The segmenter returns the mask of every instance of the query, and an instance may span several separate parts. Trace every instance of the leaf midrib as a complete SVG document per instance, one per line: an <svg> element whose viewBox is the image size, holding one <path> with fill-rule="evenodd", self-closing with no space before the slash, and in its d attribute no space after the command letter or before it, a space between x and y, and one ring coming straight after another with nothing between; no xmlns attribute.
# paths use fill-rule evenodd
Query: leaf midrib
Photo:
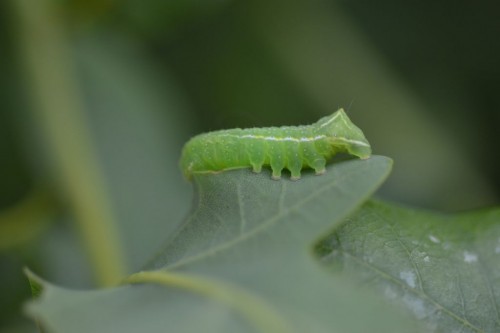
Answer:
<svg viewBox="0 0 500 333"><path fill-rule="evenodd" d="M279 220L287 216L292 212L329 189L335 188L338 184L340 182L351 175L351 173L346 173L335 182L330 183L320 188L316 191L306 196L301 200L297 201L293 208L282 210L278 210L277 214L266 220L258 226L246 233L239 235L231 240L209 249L199 254L191 256L186 259L183 259L171 265L167 265L162 269L175 269L192 263L214 255L228 249L237 244L257 235L273 225ZM374 188L383 181L380 179L378 182L374 184ZM365 200L359 200L357 206L358 206ZM368 196L368 194L364 194L364 198ZM339 220L342 218L339 215ZM192 213L195 214L196 210Z"/></svg>

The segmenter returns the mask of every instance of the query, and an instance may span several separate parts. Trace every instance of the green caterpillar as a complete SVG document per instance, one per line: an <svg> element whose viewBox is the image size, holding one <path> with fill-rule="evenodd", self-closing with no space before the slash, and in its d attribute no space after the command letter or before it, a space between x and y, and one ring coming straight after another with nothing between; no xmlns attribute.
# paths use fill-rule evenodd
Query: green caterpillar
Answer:
<svg viewBox="0 0 500 333"><path fill-rule="evenodd" d="M180 164L182 170L186 178L190 180L194 173L215 173L227 170L252 167L254 172L260 173L263 165L269 165L272 170L272 179L280 179L283 168L290 170L292 180L299 180L302 168L311 167L318 175L325 173L326 160L340 152L348 153L363 159L369 158L371 154L371 148L362 131L350 121L342 108L329 116L324 117L312 125L259 128L221 130L198 135L189 140L183 148Z"/></svg>

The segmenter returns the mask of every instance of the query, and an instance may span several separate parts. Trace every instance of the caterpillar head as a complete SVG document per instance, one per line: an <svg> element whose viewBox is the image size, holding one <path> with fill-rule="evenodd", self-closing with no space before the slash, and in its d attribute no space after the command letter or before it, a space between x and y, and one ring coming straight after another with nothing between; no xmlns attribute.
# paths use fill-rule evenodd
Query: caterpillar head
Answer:
<svg viewBox="0 0 500 333"><path fill-rule="evenodd" d="M340 109L329 116L322 118L316 123L315 123L317 134L326 136L334 149L338 151L343 151L363 159L370 157L371 153L371 148L369 143L360 129L352 123L343 109Z"/></svg>

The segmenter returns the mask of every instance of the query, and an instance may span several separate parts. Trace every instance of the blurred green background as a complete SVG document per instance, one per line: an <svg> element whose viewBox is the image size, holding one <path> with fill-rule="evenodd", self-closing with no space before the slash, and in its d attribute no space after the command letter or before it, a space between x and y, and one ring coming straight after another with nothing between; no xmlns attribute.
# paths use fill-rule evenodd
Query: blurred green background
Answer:
<svg viewBox="0 0 500 333"><path fill-rule="evenodd" d="M109 242L109 248L124 249L116 272L134 272L142 267L186 213L191 201L191 185L183 180L176 164L183 142L196 133L220 128L307 124L342 107L363 130L377 153L395 159L394 173L379 193L381 197L415 206L451 212L498 204L500 182L497 131L500 125L500 22L495 2L476 3L371 1L286 1L99 0L9 0L0 3L0 331L29 332L35 327L20 314L20 308L31 292L21 269L26 265L49 281L77 289L107 284L106 277L95 277L100 254L91 243Z"/></svg>

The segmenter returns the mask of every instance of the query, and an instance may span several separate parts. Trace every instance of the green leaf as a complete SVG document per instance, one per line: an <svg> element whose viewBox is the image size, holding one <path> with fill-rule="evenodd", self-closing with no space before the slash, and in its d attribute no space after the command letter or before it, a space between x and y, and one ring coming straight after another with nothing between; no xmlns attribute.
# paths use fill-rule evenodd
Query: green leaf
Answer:
<svg viewBox="0 0 500 333"><path fill-rule="evenodd" d="M272 181L267 170L261 174L253 174L249 169L195 176L196 198L190 215L173 235L152 265L157 270L140 272L129 277L126 282L135 284L105 290L85 291L72 291L46 284L41 298L28 304L26 311L53 332L155 332L159 331L182 332L404 332L416 331L414 324L372 295L357 291L355 286L343 279L333 279L314 257L312 249L315 240L365 201L388 175L392 162L387 158L376 156L364 161L353 160L336 163L330 166L325 175L317 177L307 172L300 181L293 182L287 179Z"/></svg>
<svg viewBox="0 0 500 333"><path fill-rule="evenodd" d="M412 311L416 319L426 323L429 331L456 332L500 332L500 209L493 209L455 215L438 214L404 208L380 202L368 202L322 243L319 248L325 263L351 280L355 280L377 290L395 303Z"/></svg>
<svg viewBox="0 0 500 333"><path fill-rule="evenodd" d="M28 279L29 284L31 289L32 296L35 298L39 297L42 293L44 288L43 285L43 281L40 279L28 269L26 267L25 272L25 273Z"/></svg>

